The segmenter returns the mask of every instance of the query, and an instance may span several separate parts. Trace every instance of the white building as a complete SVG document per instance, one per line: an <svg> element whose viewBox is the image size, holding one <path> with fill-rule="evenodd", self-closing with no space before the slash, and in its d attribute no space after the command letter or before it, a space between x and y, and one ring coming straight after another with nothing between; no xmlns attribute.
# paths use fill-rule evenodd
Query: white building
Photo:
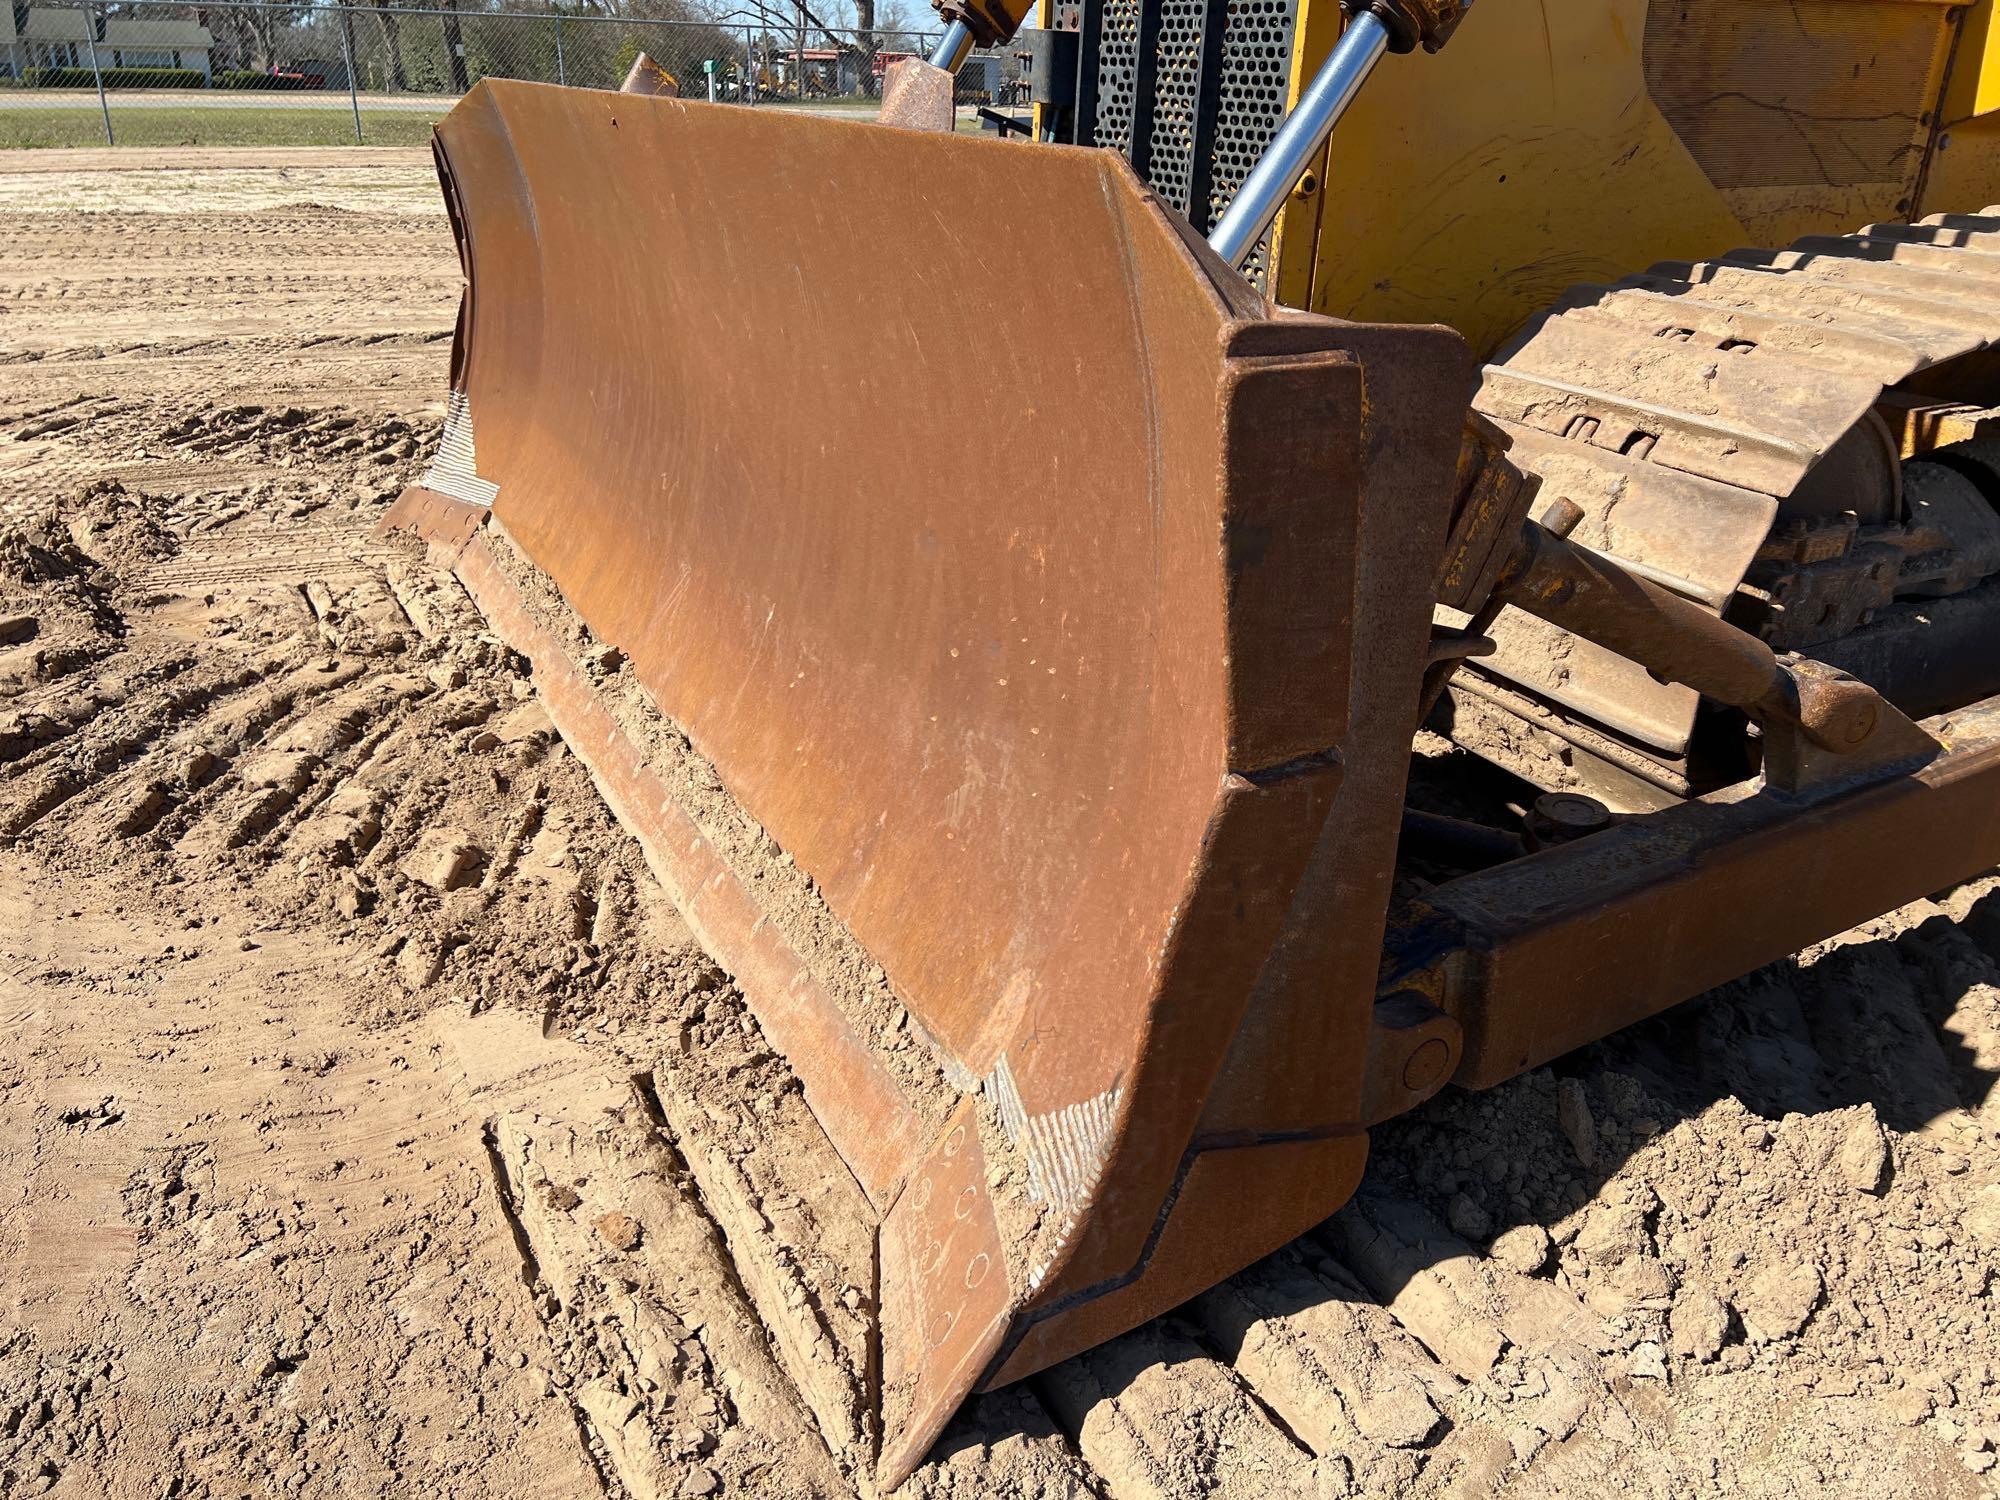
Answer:
<svg viewBox="0 0 2000 1500"><path fill-rule="evenodd" d="M80 8L54 6L21 8L0 0L0 73L19 78L30 68L88 68L91 64L91 39L86 12ZM212 34L197 22L171 18L115 17L105 21L104 35L96 40L96 62L101 69L158 68L193 70L212 80Z"/></svg>
<svg viewBox="0 0 2000 1500"><path fill-rule="evenodd" d="M107 47L112 55L108 65L115 68L165 68L200 71L206 79L212 79L211 54L213 35L199 22L168 18L116 17L106 20L104 37L98 44L100 66L105 66L104 55Z"/></svg>
<svg viewBox="0 0 2000 1500"><path fill-rule="evenodd" d="M8 48L11 75L18 76L29 67L64 67L88 65L85 55L89 36L85 14L81 9L55 8L30 8L23 13L8 4L0 3L0 22Z"/></svg>

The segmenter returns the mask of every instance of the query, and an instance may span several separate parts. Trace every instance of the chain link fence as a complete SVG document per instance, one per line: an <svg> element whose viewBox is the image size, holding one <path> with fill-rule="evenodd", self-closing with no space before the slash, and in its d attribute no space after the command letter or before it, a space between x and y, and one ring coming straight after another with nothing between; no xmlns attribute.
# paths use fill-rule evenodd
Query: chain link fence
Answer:
<svg viewBox="0 0 2000 1500"><path fill-rule="evenodd" d="M492 77L615 90L642 52L664 72L668 94L745 106L848 111L866 117L878 105L885 69L900 57L928 55L938 31L832 24L804 0L758 0L710 13L662 0L673 15L612 13L597 5L530 7L449 0L429 4L339 0L302 4L255 0L193 5L172 0L0 0L0 146L422 144L435 120L480 79ZM960 128L978 128L980 107L1026 114L1026 49L975 53L960 76ZM890 14L878 0L862 16Z"/></svg>

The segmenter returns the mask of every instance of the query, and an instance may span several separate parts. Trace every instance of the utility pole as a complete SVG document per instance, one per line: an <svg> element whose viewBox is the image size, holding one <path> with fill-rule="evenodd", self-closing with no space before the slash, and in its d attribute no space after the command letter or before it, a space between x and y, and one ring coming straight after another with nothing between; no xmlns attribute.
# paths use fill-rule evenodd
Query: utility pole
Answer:
<svg viewBox="0 0 2000 1500"><path fill-rule="evenodd" d="M107 146L116 144L96 47L96 21L94 8L87 3L82 7L86 25L86 36L89 58L95 82Z"/></svg>
<svg viewBox="0 0 2000 1500"><path fill-rule="evenodd" d="M343 51L343 59L347 77L356 144L363 144L363 128L358 106L358 84L356 76L356 55L354 46L352 16L347 4L342 0L338 7Z"/></svg>

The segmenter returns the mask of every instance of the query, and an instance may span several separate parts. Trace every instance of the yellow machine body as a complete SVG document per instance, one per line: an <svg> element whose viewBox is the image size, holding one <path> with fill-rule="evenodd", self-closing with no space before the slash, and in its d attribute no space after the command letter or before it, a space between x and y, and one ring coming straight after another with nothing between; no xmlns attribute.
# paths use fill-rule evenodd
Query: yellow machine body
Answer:
<svg viewBox="0 0 2000 1500"><path fill-rule="evenodd" d="M1443 52L1387 59L1340 125L1321 164L1295 191L1275 228L1272 296L1287 305L1348 318L1451 323L1487 353L1569 286L1631 274L1658 260L1697 260L1748 243L1771 244L2000 199L2000 32L1990 0L1969 8L1936 0L1613 0L1551 5L1545 0L1479 0ZM1292 64L1293 102L1339 36L1338 0L1302 0Z"/></svg>

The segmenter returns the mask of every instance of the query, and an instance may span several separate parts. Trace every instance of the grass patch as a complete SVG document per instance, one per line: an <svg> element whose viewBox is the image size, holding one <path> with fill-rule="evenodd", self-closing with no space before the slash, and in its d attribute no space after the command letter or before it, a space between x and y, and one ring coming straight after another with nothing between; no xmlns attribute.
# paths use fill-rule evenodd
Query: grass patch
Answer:
<svg viewBox="0 0 2000 1500"><path fill-rule="evenodd" d="M114 102L111 107L112 129L118 146L293 146L354 144L353 116L346 108L130 106ZM0 107L0 149L102 146L105 142L102 116L94 107ZM364 105L361 111L364 144L402 146L426 144L440 111L371 110Z"/></svg>

